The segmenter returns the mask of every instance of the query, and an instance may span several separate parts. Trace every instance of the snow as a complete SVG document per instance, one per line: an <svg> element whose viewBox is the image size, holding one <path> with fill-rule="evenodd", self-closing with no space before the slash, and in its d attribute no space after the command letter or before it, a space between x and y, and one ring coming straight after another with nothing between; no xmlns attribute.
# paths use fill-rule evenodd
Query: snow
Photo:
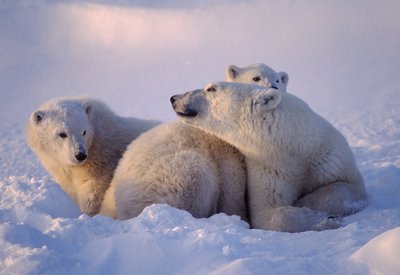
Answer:
<svg viewBox="0 0 400 275"><path fill-rule="evenodd" d="M387 274L393 273L393 271L399 271L398 257L400 254L400 227L387 231L378 236L374 238L352 255L351 259L357 262L359 262L365 265L371 273L378 274L382 273Z"/></svg>
<svg viewBox="0 0 400 275"><path fill-rule="evenodd" d="M0 274L400 274L400 218L400 79L398 75L400 60L399 1L230 1L226 0L214 1L123 1L44 1L5 0L0 3L0 222ZM370 204L365 210L345 218L339 229L320 232L286 233L251 229L237 217L219 214L207 219L194 219L189 213L163 205L152 205L136 218L125 221L115 221L103 216L90 217L81 214L74 202L60 189L40 164L25 142L25 126L30 113L43 101L57 96L86 95L104 100L119 114L166 121L176 119L168 100L171 95L204 86L210 81L223 79L226 66L232 64L242 66L261 61L276 69L288 72L290 78L288 90L306 100L310 106L334 124L347 138L354 152L370 197Z"/></svg>

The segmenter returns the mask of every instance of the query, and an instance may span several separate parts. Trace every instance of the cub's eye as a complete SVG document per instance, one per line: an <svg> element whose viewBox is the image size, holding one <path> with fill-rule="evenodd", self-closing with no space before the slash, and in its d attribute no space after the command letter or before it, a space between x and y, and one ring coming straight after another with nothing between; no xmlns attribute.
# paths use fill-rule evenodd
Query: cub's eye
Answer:
<svg viewBox="0 0 400 275"><path fill-rule="evenodd" d="M83 136L87 135L86 134L86 129L83 133Z"/></svg>
<svg viewBox="0 0 400 275"><path fill-rule="evenodd" d="M216 92L216 90L214 86L210 86L212 87L207 88L206 91L209 92Z"/></svg>
<svg viewBox="0 0 400 275"><path fill-rule="evenodd" d="M67 138L67 134L63 132L61 132L60 134L59 132L59 137L63 138L63 139Z"/></svg>
<svg viewBox="0 0 400 275"><path fill-rule="evenodd" d="M277 83L281 82L278 80L280 79L276 80Z"/></svg>
<svg viewBox="0 0 400 275"><path fill-rule="evenodd" d="M256 77L255 78L254 76L253 81L257 82L261 80L262 79L258 76Z"/></svg>

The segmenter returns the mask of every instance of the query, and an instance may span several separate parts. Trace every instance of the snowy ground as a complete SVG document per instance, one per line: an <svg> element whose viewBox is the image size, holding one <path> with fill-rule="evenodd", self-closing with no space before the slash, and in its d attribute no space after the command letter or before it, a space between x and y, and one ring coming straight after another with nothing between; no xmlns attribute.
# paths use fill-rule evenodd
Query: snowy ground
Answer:
<svg viewBox="0 0 400 275"><path fill-rule="evenodd" d="M112 6L104 1L19 1L6 0L0 2L0 195L0 274L400 274L400 75L400 22L398 1L173 1L115 1ZM25 144L24 129L29 114L42 102L53 97L84 94L105 100L119 114L167 121L175 118L168 101L171 95L203 86L209 81L223 79L225 67L230 64L246 65L262 61L276 69L288 72L290 77L288 90L306 100L312 107L335 125L349 139L370 195L370 206L361 212L344 219L342 227L336 230L293 234L249 229L247 224L234 217L219 214L207 219L194 219L186 212L163 205L155 205L145 209L139 217L122 222L99 216L91 218L81 214L76 206L52 180Z"/></svg>

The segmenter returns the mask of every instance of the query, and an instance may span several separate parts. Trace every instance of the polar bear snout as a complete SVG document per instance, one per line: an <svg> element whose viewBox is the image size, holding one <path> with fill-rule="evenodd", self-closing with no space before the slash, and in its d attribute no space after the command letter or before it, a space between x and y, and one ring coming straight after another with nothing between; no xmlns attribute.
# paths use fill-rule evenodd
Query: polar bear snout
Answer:
<svg viewBox="0 0 400 275"><path fill-rule="evenodd" d="M175 96L171 96L170 101L173 108L175 112L178 112L180 110L180 106L177 103L177 102L182 95L173 95Z"/></svg>
<svg viewBox="0 0 400 275"><path fill-rule="evenodd" d="M197 116L198 112L195 110L189 107L187 103L183 102L186 100L183 100L187 94L188 93L180 95L175 95L170 98L170 102L171 102L173 108L177 115L184 117L192 117Z"/></svg>
<svg viewBox="0 0 400 275"><path fill-rule="evenodd" d="M79 153L75 155L75 158L80 162L84 161L87 157L87 156L86 152L82 151L79 152Z"/></svg>
<svg viewBox="0 0 400 275"><path fill-rule="evenodd" d="M78 164L82 164L87 158L88 156L87 151L84 145L80 144L78 149L76 153L75 151L74 157Z"/></svg>
<svg viewBox="0 0 400 275"><path fill-rule="evenodd" d="M175 96L171 96L170 101L173 106L174 104L177 99L178 95L173 95Z"/></svg>

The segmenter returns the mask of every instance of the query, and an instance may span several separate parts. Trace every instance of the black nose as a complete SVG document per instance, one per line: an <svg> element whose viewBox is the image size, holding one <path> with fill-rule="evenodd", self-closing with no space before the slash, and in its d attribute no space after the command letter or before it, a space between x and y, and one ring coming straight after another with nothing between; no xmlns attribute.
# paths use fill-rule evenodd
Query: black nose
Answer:
<svg viewBox="0 0 400 275"><path fill-rule="evenodd" d="M83 152L79 152L79 154L75 155L75 157L78 161L82 161L86 159L87 157L87 155Z"/></svg>
<svg viewBox="0 0 400 275"><path fill-rule="evenodd" d="M175 104L174 103L176 100L176 96L172 96L170 99L171 104Z"/></svg>

